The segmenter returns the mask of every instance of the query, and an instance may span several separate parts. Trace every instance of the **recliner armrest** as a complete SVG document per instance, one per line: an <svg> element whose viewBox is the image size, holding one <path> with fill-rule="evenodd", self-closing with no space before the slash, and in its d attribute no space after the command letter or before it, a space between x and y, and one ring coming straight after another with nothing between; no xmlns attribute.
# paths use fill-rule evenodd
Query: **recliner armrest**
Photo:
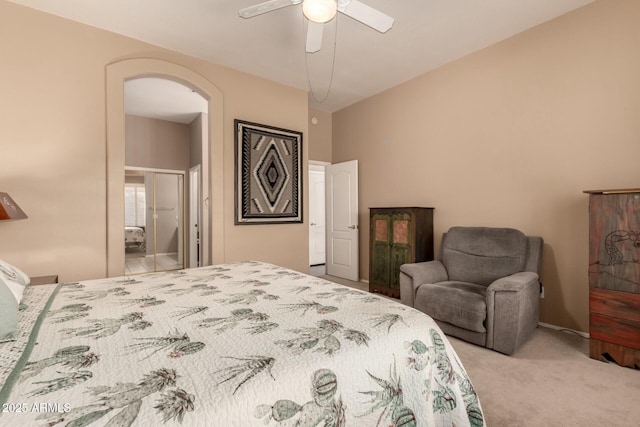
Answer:
<svg viewBox="0 0 640 427"><path fill-rule="evenodd" d="M448 280L448 274L442 262L436 260L432 261L400 265L400 292L401 302L406 305L413 307L416 291L419 286L425 283L435 283Z"/></svg>
<svg viewBox="0 0 640 427"><path fill-rule="evenodd" d="M518 272L511 275L496 280L487 288L487 292L499 292L503 291L510 292L517 292L528 286L535 285L539 287L539 278L538 274L531 272Z"/></svg>
<svg viewBox="0 0 640 427"><path fill-rule="evenodd" d="M539 320L539 300L540 296L539 277L537 273L529 272L520 272L494 281L487 289L486 301L487 305L487 337L486 346L502 353L511 354L532 335L536 328Z"/></svg>

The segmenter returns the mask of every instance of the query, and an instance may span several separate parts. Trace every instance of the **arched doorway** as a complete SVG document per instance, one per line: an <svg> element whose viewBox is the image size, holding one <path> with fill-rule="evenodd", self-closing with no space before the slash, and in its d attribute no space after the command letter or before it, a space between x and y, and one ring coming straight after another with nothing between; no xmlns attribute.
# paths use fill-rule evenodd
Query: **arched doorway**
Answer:
<svg viewBox="0 0 640 427"><path fill-rule="evenodd" d="M199 74L180 65L163 60L146 58L142 59L135 58L123 60L109 64L106 69L106 82L107 140L106 147L107 173L106 177L107 195L107 273L109 277L124 275L124 253L121 248L124 241L124 199L125 135L124 84L127 80L140 77L160 77L177 81L191 88L207 99L209 106L208 118L209 122L209 171L203 171L203 177L209 176L208 183L208 199L205 195L205 203L210 220L203 223L201 232L207 234L211 243L203 249L204 264L224 262L223 185L223 95L210 81Z"/></svg>

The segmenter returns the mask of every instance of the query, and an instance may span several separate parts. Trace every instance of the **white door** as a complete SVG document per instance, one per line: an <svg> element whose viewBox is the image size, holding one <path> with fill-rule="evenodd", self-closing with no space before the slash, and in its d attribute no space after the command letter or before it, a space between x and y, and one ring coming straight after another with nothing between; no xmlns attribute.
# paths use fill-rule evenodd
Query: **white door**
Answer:
<svg viewBox="0 0 640 427"><path fill-rule="evenodd" d="M325 166L321 165L310 164L309 169L309 262L311 266L325 264L326 258L326 237L325 214Z"/></svg>
<svg viewBox="0 0 640 427"><path fill-rule="evenodd" d="M359 282L358 192L358 164L355 160L346 162L329 165L325 167L326 211L327 243L327 257L326 266L327 274Z"/></svg>
<svg viewBox="0 0 640 427"><path fill-rule="evenodd" d="M201 266L201 257L200 234L199 229L201 208L200 206L201 194L200 190L201 174L201 166L197 165L190 169L190 190L189 227L189 267L192 268Z"/></svg>

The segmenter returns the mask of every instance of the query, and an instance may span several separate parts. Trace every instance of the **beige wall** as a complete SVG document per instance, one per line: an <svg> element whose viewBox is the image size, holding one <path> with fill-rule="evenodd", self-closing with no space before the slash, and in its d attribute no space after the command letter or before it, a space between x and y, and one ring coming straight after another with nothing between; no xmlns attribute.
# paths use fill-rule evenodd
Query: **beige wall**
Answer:
<svg viewBox="0 0 640 427"><path fill-rule="evenodd" d="M126 114L125 119L125 166L178 170L188 173L191 155L190 126L186 124Z"/></svg>
<svg viewBox="0 0 640 427"><path fill-rule="evenodd" d="M315 109L309 109L309 120L308 124L309 130L309 137L307 145L309 152L309 159L316 161L331 162L332 158L332 114L327 112Z"/></svg>
<svg viewBox="0 0 640 427"><path fill-rule="evenodd" d="M224 140L223 167L224 261L255 259L281 264L302 271L308 270L308 232L306 224L250 226L233 226L234 177L233 156L233 119L237 118L308 133L307 93L204 61L39 12L0 0L0 51L2 55L0 71L0 91L4 100L0 105L0 190L10 193L29 216L28 220L0 224L0 258L14 263L31 275L58 274L63 282L106 276L107 207L106 202L106 130L105 69L108 64L126 58L155 58L175 63L194 71L215 85L224 95L222 124ZM270 108L274 99L278 100L279 109ZM303 164L307 164L308 154L304 152Z"/></svg>
<svg viewBox="0 0 640 427"><path fill-rule="evenodd" d="M628 0L601 0L333 114L333 161L360 160L360 248L368 248L368 206L435 206L436 249L442 232L455 225L512 226L545 239L542 274L545 291L540 321L588 332L588 197L581 192L586 189L639 187L640 142L640 2ZM368 277L368 252L361 250L360 274Z"/></svg>

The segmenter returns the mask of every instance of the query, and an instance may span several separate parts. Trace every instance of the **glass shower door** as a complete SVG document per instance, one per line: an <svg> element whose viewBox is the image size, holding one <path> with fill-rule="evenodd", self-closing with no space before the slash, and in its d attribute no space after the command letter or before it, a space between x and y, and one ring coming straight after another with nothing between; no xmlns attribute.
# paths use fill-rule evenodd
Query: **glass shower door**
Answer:
<svg viewBox="0 0 640 427"><path fill-rule="evenodd" d="M182 269L184 265L184 242L184 226L183 210L184 202L184 175L155 172L154 176L155 180L154 197L155 201L154 212L154 241L155 271L162 271Z"/></svg>
<svg viewBox="0 0 640 427"><path fill-rule="evenodd" d="M132 216L130 210L134 212L144 235L144 243L134 248L130 248L131 244L127 244L125 235L125 275L149 272L175 270L184 268L185 247L184 222L184 186L184 174L164 171L142 170L128 170L125 182L125 217ZM132 187L135 191L134 196L142 195L144 197L133 197L128 193L133 193Z"/></svg>

